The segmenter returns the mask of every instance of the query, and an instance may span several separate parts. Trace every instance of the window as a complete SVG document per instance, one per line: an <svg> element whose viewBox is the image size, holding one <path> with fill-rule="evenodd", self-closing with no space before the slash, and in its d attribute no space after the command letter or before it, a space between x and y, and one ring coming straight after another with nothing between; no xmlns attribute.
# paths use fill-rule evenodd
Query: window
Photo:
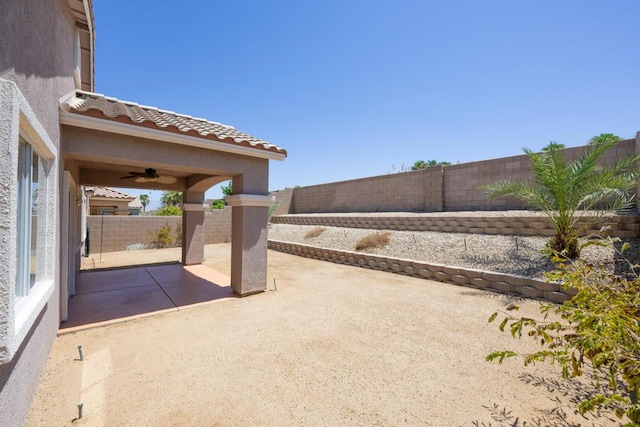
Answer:
<svg viewBox="0 0 640 427"><path fill-rule="evenodd" d="M58 260L56 222L58 215L58 149L47 133L15 83L0 78L0 92L9 102L0 102L0 147L3 153L0 157L0 172L5 197L4 209L0 209L0 242L0 258L5 262L0 272L0 365L10 362L18 351L54 293L56 268Z"/></svg>
<svg viewBox="0 0 640 427"><path fill-rule="evenodd" d="M117 211L117 207L113 206L107 206L103 207L91 207L90 210L90 215L116 215Z"/></svg>
<svg viewBox="0 0 640 427"><path fill-rule="evenodd" d="M43 231L46 230L46 177L46 162L41 158L30 144L20 137L18 153L17 202L17 244L16 297L21 298L27 296L38 280L44 279L45 251L46 242Z"/></svg>

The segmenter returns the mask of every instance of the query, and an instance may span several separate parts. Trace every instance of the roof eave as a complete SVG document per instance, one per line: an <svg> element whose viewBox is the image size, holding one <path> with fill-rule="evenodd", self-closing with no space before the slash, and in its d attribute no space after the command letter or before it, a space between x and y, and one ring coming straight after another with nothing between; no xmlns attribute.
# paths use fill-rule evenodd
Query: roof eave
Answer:
<svg viewBox="0 0 640 427"><path fill-rule="evenodd" d="M153 129L120 122L72 113L61 107L59 116L60 124L101 131L155 140L199 148L265 159L282 161L286 158L286 154L262 149L243 146L207 139L199 138L188 135L181 135L157 129Z"/></svg>

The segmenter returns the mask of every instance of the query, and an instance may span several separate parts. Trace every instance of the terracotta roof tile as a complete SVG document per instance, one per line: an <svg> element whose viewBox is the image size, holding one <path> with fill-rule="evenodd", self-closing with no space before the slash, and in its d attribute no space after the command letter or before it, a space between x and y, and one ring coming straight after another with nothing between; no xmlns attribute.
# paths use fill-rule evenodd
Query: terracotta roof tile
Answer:
<svg viewBox="0 0 640 427"><path fill-rule="evenodd" d="M139 198L139 197L136 196L134 200L128 203L128 208L131 209L143 209L143 206Z"/></svg>
<svg viewBox="0 0 640 427"><path fill-rule="evenodd" d="M117 121L149 128L155 128L166 131L258 149L286 155L286 150L280 147L247 134L227 125L152 107L140 105L136 103L123 101L99 94L81 91L76 91L75 96L66 101L63 108L71 113Z"/></svg>
<svg viewBox="0 0 640 427"><path fill-rule="evenodd" d="M119 199L127 199L132 200L136 199L136 196L132 195L122 192L116 190L108 187L101 187L85 186L85 191L93 191L92 197L97 197Z"/></svg>

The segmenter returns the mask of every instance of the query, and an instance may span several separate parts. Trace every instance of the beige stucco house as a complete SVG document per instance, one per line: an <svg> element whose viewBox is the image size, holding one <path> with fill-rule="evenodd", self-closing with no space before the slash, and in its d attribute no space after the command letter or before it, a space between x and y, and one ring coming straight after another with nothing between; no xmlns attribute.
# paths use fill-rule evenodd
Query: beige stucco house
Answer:
<svg viewBox="0 0 640 427"><path fill-rule="evenodd" d="M131 215L134 211L136 215L142 207L139 200L136 196L125 193L109 187L104 187L84 186L84 193L88 203L88 210L85 212L89 215Z"/></svg>
<svg viewBox="0 0 640 427"><path fill-rule="evenodd" d="M268 194L269 160L283 160L287 154L284 149L219 123L111 98L94 92L94 23L91 0L3 0L0 18L0 187L4 203L0 205L0 382L0 425L22 425L59 324L67 319L68 298L75 293L75 280L79 272L83 233L82 221L87 198L82 186L108 186L183 191L183 234L182 263L201 264L204 252L204 192L213 185L232 178L234 191L227 201L232 207L232 244L231 281L233 290L243 297L266 289L267 236L267 211L272 202ZM134 177L123 181L122 176Z"/></svg>

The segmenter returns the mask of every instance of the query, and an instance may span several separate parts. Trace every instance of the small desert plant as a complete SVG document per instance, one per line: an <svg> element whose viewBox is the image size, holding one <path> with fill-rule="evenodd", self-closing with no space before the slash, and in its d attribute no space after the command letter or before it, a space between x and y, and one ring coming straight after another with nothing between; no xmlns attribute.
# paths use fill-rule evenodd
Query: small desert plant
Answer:
<svg viewBox="0 0 640 427"><path fill-rule="evenodd" d="M212 211L218 209L224 209L225 205L226 205L224 200L220 199L216 199L218 200L213 200L211 204L211 209Z"/></svg>
<svg viewBox="0 0 640 427"><path fill-rule="evenodd" d="M268 218L270 218L281 205L281 203L280 202L276 202L270 206L268 210Z"/></svg>
<svg viewBox="0 0 640 427"><path fill-rule="evenodd" d="M172 246L175 240L174 239L171 232L172 230L171 225L165 224L159 229L151 232L152 236L152 246L158 249Z"/></svg>
<svg viewBox="0 0 640 427"><path fill-rule="evenodd" d="M182 223L179 223L176 225L174 246L177 247L181 247L182 245L182 236L183 234Z"/></svg>
<svg viewBox="0 0 640 427"><path fill-rule="evenodd" d="M363 251L376 248L383 248L390 243L390 237L391 233L387 231L380 233L376 233L370 234L364 237L356 243L355 248L356 251Z"/></svg>
<svg viewBox="0 0 640 427"><path fill-rule="evenodd" d="M305 236L305 239L309 239L318 237L327 230L323 227L314 227L314 228L307 232Z"/></svg>

